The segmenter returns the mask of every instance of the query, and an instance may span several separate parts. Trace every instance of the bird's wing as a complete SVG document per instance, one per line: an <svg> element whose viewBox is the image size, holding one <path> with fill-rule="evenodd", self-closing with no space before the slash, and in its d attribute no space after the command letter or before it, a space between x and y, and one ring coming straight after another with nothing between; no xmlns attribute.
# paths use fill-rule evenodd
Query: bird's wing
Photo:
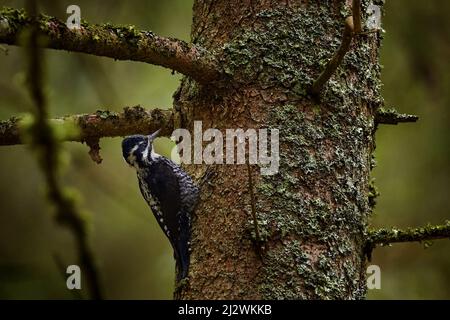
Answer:
<svg viewBox="0 0 450 320"><path fill-rule="evenodd" d="M145 178L145 182L150 188L151 195L156 201L160 208L160 211L164 213L163 222L160 221L161 216L156 216L158 212L153 212L163 228L164 224L173 233L170 238L174 239L178 239L179 235L179 223L177 214L181 211L181 202L179 182L171 164L163 158L161 160L153 162L150 167L148 173Z"/></svg>
<svg viewBox="0 0 450 320"><path fill-rule="evenodd" d="M141 191L151 208L159 224L166 234L172 245L177 263L177 278L178 280L187 276L189 265L190 218L183 204L180 186L182 182L179 174L182 169L165 158L161 157L157 160L152 162L146 170L145 174L140 176L140 185Z"/></svg>

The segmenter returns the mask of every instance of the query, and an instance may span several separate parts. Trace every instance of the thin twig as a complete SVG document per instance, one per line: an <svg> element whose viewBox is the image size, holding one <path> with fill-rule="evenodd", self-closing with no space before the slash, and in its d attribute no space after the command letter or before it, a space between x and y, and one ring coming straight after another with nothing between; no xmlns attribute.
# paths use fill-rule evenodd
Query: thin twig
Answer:
<svg viewBox="0 0 450 320"><path fill-rule="evenodd" d="M43 172L48 188L48 197L54 203L57 212L56 217L56 221L64 225L71 230L75 238L81 266L85 273L92 299L100 299L102 297L98 273L93 255L87 240L87 232L84 220L73 198L69 196L67 190L64 190L59 181L58 171L59 165L59 144L55 137L53 130L47 119L46 99L43 89L43 69L42 65L43 57L41 50L38 45L40 33L37 20L33 18L30 26L31 32L26 43L29 55L28 86L36 109L34 122L30 128L30 135L32 140L32 144L38 151L37 153L40 166ZM31 17L36 17L37 9L35 0L28 0L27 3Z"/></svg>
<svg viewBox="0 0 450 320"><path fill-rule="evenodd" d="M397 112L397 111L393 109L387 110L383 109L379 109L376 114L375 118L375 122L378 124L387 124L396 125L399 123L404 123L417 122L419 118L417 115L401 114Z"/></svg>
<svg viewBox="0 0 450 320"><path fill-rule="evenodd" d="M259 231L257 218L256 209L256 203L254 191L253 186L251 167L249 163L247 161L248 182L248 187L250 196L251 204L251 210L252 216L255 235L256 241L256 245L257 251L260 256L262 255L261 248L261 243L262 243Z"/></svg>
<svg viewBox="0 0 450 320"><path fill-rule="evenodd" d="M320 93L324 86L334 73L337 69L341 63L345 55L349 51L353 35L353 20L351 16L345 20L345 25L341 44L337 51L334 55L332 59L329 61L324 70L320 75L314 82L309 89L309 93L314 96L316 96Z"/></svg>
<svg viewBox="0 0 450 320"><path fill-rule="evenodd" d="M201 47L176 39L161 37L147 31L139 31L133 26L117 26L109 24L97 25L82 23L81 28L72 30L68 28L65 23L54 17L39 15L38 20L40 32L47 37L45 47L55 49L84 53L113 58L117 60L128 60L144 62L165 67L189 76L201 83L207 83L217 80L221 77L220 66L214 56ZM10 8L2 8L0 12L0 18L3 22L0 26L0 43L15 45L20 45L19 38L21 31L29 27L31 19L24 11Z"/></svg>
<svg viewBox="0 0 450 320"><path fill-rule="evenodd" d="M450 221L447 221L444 225L426 226L427 227L412 228L404 230L394 228L388 229L382 229L370 231L367 239L367 244L373 247L377 245L388 245L392 243L407 242L418 242L435 240L440 239L450 239Z"/></svg>
<svg viewBox="0 0 450 320"><path fill-rule="evenodd" d="M361 12L361 1L359 0L353 0L352 3L352 13L354 25L354 33L357 34L361 33L362 31Z"/></svg>

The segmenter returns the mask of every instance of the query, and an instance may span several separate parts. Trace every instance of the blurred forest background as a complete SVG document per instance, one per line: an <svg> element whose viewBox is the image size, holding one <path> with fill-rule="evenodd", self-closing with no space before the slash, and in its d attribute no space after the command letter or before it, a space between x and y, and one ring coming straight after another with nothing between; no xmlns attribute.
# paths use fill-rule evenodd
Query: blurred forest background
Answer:
<svg viewBox="0 0 450 320"><path fill-rule="evenodd" d="M430 223L439 224L450 218L450 0L396 0L387 2L383 26L386 31L382 52L384 95L387 107L395 107L401 112L419 114L419 123L394 126L383 126L378 130L376 156L378 165L373 174L380 194L372 226L396 226L402 228ZM171 249L139 192L135 172L125 165L121 155L121 138L101 140L103 163L97 166L89 157L87 146L76 143L64 143L70 161L66 168L64 182L80 190L83 196L83 205L92 215L92 241L100 266L106 297L113 299L160 299L172 297L174 266ZM14 299L49 298L74 298L65 286L65 279L55 264L54 255L59 255L65 264L76 264L73 238L67 231L53 222L51 206L44 199L45 187L34 157L26 146L0 147L0 298ZM179 84L180 76L162 68L135 62L116 62L111 59L58 51L46 50L48 98L52 116L93 112L98 109L121 110L124 106L140 104L145 108L171 106L173 93ZM416 242L375 249L372 263L380 266L382 274L381 290L369 290L369 299L384 299L450 299L450 240L436 241L428 250ZM42 11L65 20L67 6L75 3L81 7L82 18L92 23L134 24L138 28L189 41L192 0L146 1L48 1L43 1ZM26 66L22 49L9 46L7 55L0 49L0 120L33 109L24 83ZM24 1L0 0L0 6L24 8ZM169 145L161 140L157 147L160 153L169 154Z"/></svg>

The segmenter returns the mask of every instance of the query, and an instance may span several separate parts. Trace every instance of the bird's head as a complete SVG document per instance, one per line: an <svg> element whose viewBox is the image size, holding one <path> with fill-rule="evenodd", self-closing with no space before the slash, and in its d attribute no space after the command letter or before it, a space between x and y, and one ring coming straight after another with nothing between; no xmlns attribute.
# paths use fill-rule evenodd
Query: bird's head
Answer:
<svg viewBox="0 0 450 320"><path fill-rule="evenodd" d="M152 147L153 141L158 135L160 130L158 130L150 135L135 135L127 137L122 141L122 148L123 156L125 160L130 166L134 166L135 168L139 168L143 167L145 162L148 161L149 157L152 152Z"/></svg>

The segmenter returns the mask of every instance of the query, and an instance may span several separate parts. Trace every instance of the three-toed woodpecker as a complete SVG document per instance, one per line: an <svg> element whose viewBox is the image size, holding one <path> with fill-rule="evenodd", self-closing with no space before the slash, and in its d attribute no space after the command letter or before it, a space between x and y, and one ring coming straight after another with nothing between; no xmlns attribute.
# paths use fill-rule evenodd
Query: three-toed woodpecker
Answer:
<svg viewBox="0 0 450 320"><path fill-rule="evenodd" d="M154 152L153 147L153 140L157 137L159 130L149 136L139 135L134 135L125 138L122 143L122 148L123 156L128 164L136 169L140 189L143 196L149 205L160 226L168 238L174 250L174 257L176 261L177 281L186 278L188 274L189 264L189 251L191 227L191 215L193 212L198 198L199 190L192 180L191 177L176 164L170 160Z"/></svg>

